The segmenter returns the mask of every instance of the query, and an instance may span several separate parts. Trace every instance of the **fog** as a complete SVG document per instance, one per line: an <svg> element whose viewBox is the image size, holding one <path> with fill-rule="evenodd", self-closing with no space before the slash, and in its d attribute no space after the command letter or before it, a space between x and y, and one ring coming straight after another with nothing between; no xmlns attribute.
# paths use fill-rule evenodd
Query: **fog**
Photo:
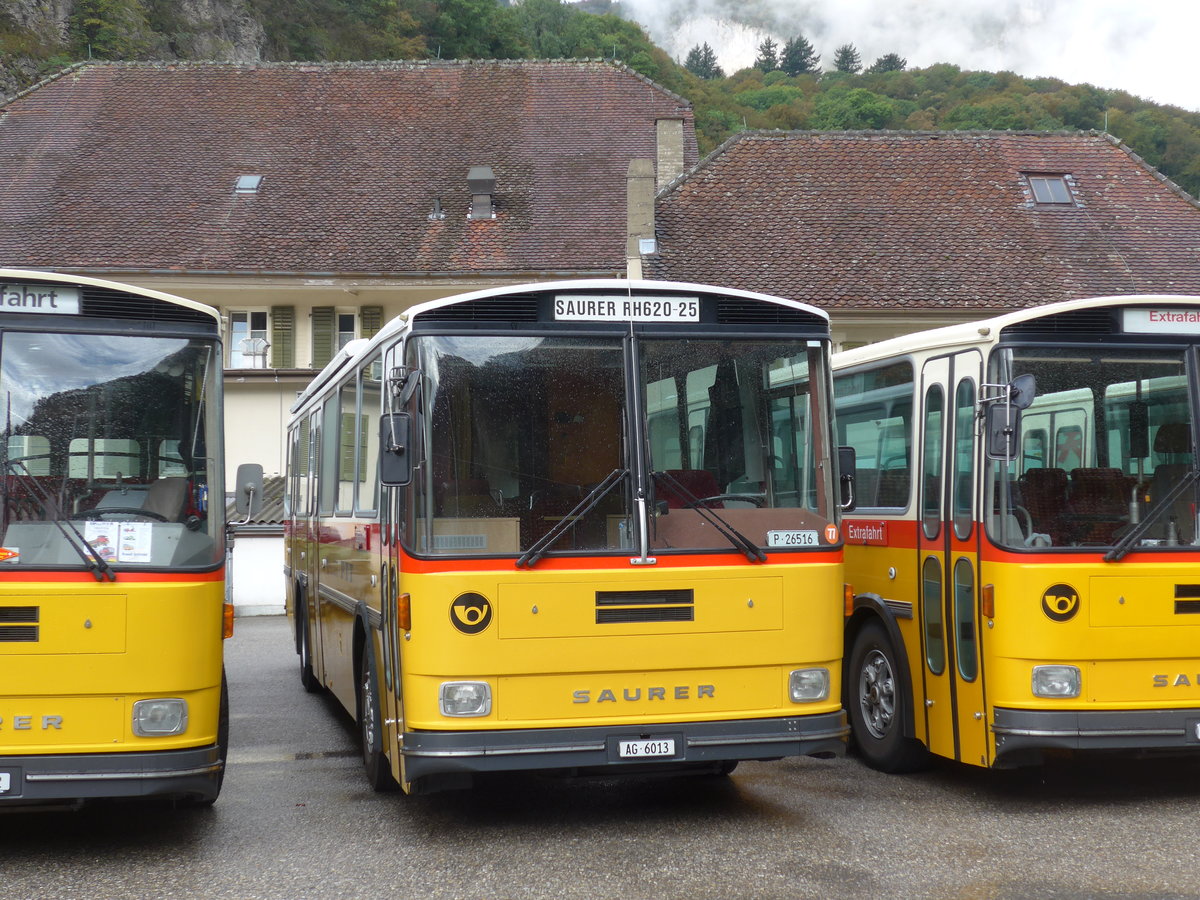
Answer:
<svg viewBox="0 0 1200 900"><path fill-rule="evenodd" d="M1165 0L1146 7L1119 0L622 0L622 7L646 28L653 40L680 61L692 46L708 41L728 75L753 63L761 39L768 35L779 43L802 33L821 56L822 67L831 68L836 47L847 42L856 46L865 66L892 51L907 59L910 69L947 61L967 70L1012 71L1025 76L1051 76L1067 81L1123 90L1149 100L1200 111L1200 83L1193 60L1200 37L1200 3L1195 0Z"/></svg>

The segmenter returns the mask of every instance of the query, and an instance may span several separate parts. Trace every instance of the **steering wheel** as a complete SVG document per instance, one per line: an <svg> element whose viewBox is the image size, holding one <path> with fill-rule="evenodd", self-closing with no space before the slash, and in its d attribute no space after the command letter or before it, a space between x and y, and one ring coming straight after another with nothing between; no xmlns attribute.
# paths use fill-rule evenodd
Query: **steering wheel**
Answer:
<svg viewBox="0 0 1200 900"><path fill-rule="evenodd" d="M713 503L728 501L748 502L757 507L761 507L766 503L766 499L763 495L751 494L726 493L703 498L699 498L698 505L703 505L707 507Z"/></svg>

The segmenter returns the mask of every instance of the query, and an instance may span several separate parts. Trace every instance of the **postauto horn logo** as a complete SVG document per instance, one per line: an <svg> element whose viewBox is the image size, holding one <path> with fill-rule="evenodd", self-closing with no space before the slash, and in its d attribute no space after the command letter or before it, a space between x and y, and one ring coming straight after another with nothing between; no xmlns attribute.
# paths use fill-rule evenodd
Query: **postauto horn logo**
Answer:
<svg viewBox="0 0 1200 900"><path fill-rule="evenodd" d="M450 616L452 623L456 629L465 634L473 635L484 631L490 623L492 618L492 608L488 600L478 593L469 592L461 595L454 600L450 609Z"/></svg>
<svg viewBox="0 0 1200 900"><path fill-rule="evenodd" d="M1041 603L1043 611L1047 617L1056 622L1066 622L1075 616L1080 606L1078 593L1072 586L1062 583L1058 583L1048 588L1043 594Z"/></svg>

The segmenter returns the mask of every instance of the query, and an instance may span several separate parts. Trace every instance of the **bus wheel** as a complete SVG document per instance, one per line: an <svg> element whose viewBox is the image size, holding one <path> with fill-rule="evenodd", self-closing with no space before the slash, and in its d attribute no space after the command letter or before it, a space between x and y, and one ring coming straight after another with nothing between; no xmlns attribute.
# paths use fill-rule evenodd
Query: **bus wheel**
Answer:
<svg viewBox="0 0 1200 900"><path fill-rule="evenodd" d="M382 750L382 730L379 704L367 655L364 651L360 667L360 687L359 720L363 762L368 782L374 791L392 791L399 787L391 773L389 761Z"/></svg>
<svg viewBox="0 0 1200 900"><path fill-rule="evenodd" d="M913 771L925 763L928 754L920 743L904 736L905 699L897 678L896 655L881 622L873 619L863 626L855 639L848 668L848 709L854 742L863 760L873 768L887 772Z"/></svg>
<svg viewBox="0 0 1200 900"><path fill-rule="evenodd" d="M305 690L310 693L317 692L320 686L315 677L312 664L311 641L309 634L307 606L306 602L302 601L298 606L299 612L296 618L298 635L298 650L300 661L300 677L301 683Z"/></svg>

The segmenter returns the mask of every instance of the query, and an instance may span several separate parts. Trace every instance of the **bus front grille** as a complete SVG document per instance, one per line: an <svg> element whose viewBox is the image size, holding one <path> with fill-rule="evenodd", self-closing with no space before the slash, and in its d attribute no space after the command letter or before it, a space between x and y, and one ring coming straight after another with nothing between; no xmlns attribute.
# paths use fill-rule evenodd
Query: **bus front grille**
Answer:
<svg viewBox="0 0 1200 900"><path fill-rule="evenodd" d="M663 622L677 622L694 621L694 592L689 589L673 589L669 590L631 591L596 591L596 624Z"/></svg>
<svg viewBox="0 0 1200 900"><path fill-rule="evenodd" d="M38 641L39 625L0 625L0 643L32 643Z"/></svg>
<svg viewBox="0 0 1200 900"><path fill-rule="evenodd" d="M39 615L40 609L35 606L0 606L0 623L35 623L40 621Z"/></svg>

